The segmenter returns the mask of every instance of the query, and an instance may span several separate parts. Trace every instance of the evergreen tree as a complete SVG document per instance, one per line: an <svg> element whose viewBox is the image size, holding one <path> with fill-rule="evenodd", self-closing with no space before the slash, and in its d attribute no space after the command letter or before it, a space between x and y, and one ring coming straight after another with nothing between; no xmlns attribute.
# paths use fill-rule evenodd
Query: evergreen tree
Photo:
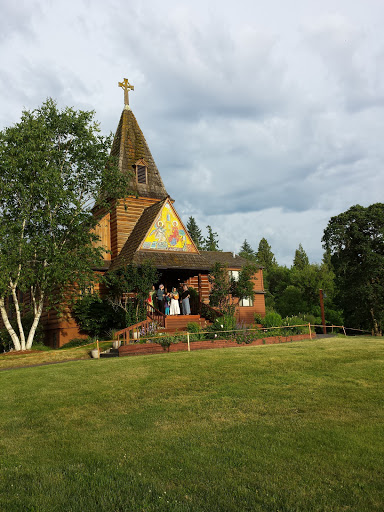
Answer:
<svg viewBox="0 0 384 512"><path fill-rule="evenodd" d="M189 234L196 246L199 250L203 248L204 240L201 231L196 222L194 218L195 217L190 216L188 220L186 227Z"/></svg>
<svg viewBox="0 0 384 512"><path fill-rule="evenodd" d="M249 260L254 261L256 260L256 254L255 252L247 241L246 239L245 239L240 249L240 251L239 255L244 258Z"/></svg>
<svg viewBox="0 0 384 512"><path fill-rule="evenodd" d="M271 247L265 238L262 238L259 243L258 250L256 254L257 262L261 265L268 271L272 267L277 264L275 257L272 251L271 252Z"/></svg>
<svg viewBox="0 0 384 512"><path fill-rule="evenodd" d="M204 240L203 249L207 251L220 251L219 246L218 235L217 233L212 231L212 229L210 225L207 226L208 233L207 237Z"/></svg>
<svg viewBox="0 0 384 512"><path fill-rule="evenodd" d="M295 252L295 255L293 263L293 267L297 269L302 270L307 266L309 265L309 260L307 255L300 242L299 247Z"/></svg>

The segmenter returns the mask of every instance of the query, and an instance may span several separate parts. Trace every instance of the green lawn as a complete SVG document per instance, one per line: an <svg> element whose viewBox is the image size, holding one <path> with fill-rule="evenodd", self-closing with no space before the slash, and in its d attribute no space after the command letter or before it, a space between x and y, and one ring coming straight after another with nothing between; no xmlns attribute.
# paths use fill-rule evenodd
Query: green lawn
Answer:
<svg viewBox="0 0 384 512"><path fill-rule="evenodd" d="M59 363L72 360L85 359L91 359L91 350L96 348L96 343L91 343L85 346L81 346L74 348L63 348L59 350L54 350L47 347L37 347L40 349L35 351L33 346L32 351L22 352L17 352L15 351L3 354L0 354L0 371L5 369L25 367L34 365L54 363ZM104 350L112 347L112 341L100 342L100 349Z"/></svg>
<svg viewBox="0 0 384 512"><path fill-rule="evenodd" d="M221 511L384 511L384 409L383 405L384 341L378 338L356 337L183 353L70 362L65 364L0 371L0 511L109 511Z"/></svg>

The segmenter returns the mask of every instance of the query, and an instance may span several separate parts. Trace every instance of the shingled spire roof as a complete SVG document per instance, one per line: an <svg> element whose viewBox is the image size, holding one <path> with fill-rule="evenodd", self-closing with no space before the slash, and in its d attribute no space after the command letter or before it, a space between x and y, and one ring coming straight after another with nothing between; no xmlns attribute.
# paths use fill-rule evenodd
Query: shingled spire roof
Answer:
<svg viewBox="0 0 384 512"><path fill-rule="evenodd" d="M121 116L112 147L111 154L118 158L119 166L121 172L128 172L132 173L132 189L137 196L158 199L163 199L168 196L167 192L162 181L161 177L143 134L133 113L128 105L125 106ZM136 174L136 165L147 167L147 172L146 183L137 183Z"/></svg>

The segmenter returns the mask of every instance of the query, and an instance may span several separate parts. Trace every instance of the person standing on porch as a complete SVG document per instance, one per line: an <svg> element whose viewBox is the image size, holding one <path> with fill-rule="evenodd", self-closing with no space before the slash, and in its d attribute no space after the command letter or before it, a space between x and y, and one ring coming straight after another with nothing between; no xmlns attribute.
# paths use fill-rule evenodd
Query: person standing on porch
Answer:
<svg viewBox="0 0 384 512"><path fill-rule="evenodd" d="M171 299L171 295L172 294L168 293L164 295L164 299L165 313L166 316L170 315L170 309Z"/></svg>
<svg viewBox="0 0 384 512"><path fill-rule="evenodd" d="M157 296L158 308L161 313L164 313L164 285L160 283L159 288L157 291Z"/></svg>
<svg viewBox="0 0 384 512"><path fill-rule="evenodd" d="M156 290L154 285L152 285L152 288L149 293L150 300L148 300L149 304L150 304L155 307L155 304Z"/></svg>
<svg viewBox="0 0 384 512"><path fill-rule="evenodd" d="M171 298L170 315L178 315L180 314L179 301L179 295L175 287L172 289Z"/></svg>
<svg viewBox="0 0 384 512"><path fill-rule="evenodd" d="M182 309L183 315L189 315L191 314L189 298L190 298L190 295L187 284L183 286L183 291L181 295L182 303Z"/></svg>

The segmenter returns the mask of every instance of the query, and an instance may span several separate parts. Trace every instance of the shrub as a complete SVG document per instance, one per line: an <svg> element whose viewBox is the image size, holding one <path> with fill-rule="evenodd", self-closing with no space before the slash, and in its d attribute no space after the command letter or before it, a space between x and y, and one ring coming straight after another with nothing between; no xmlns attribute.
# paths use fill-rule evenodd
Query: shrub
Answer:
<svg viewBox="0 0 384 512"><path fill-rule="evenodd" d="M315 315L307 313L302 315L301 316L301 317L306 324L311 323L309 324L314 325L317 323Z"/></svg>
<svg viewBox="0 0 384 512"><path fill-rule="evenodd" d="M165 336L160 336L154 339L155 342L163 347L164 351L168 350L169 353L169 347L173 344L179 343L181 341L180 336L181 335L163 335Z"/></svg>
<svg viewBox="0 0 384 512"><path fill-rule="evenodd" d="M220 331L220 337L225 339L230 338L233 336L231 332L225 332L230 331L236 330L236 318L232 315L227 314L220 317L216 319L208 329L210 331L216 334L215 338ZM208 339L212 339L212 334L207 334Z"/></svg>
<svg viewBox="0 0 384 512"><path fill-rule="evenodd" d="M256 324L262 324L263 322L263 318L260 313L255 313L254 316L254 320Z"/></svg>
<svg viewBox="0 0 384 512"><path fill-rule="evenodd" d="M248 344L252 343L254 340L258 339L257 334L253 331L240 330L236 332L234 337L235 337L236 342L239 344L243 343Z"/></svg>
<svg viewBox="0 0 384 512"><path fill-rule="evenodd" d="M190 334L190 338L189 336L190 341L194 341L203 340L205 336L201 332L201 328L199 324L195 322L191 322L187 324L187 330Z"/></svg>
<svg viewBox="0 0 384 512"><path fill-rule="evenodd" d="M125 312L122 310L115 310L107 300L102 298L97 294L92 294L88 295L85 295L75 302L72 307L74 316L81 330L93 336L101 336L107 331L112 328L120 329L126 326Z"/></svg>
<svg viewBox="0 0 384 512"><path fill-rule="evenodd" d="M282 318L280 314L276 312L272 311L266 314L262 322L263 327L278 327L282 326Z"/></svg>
<svg viewBox="0 0 384 512"><path fill-rule="evenodd" d="M307 326L303 326L303 324L308 324L308 322L305 322L301 317L297 316L294 316L290 317L286 317L283 321L283 325L287 327L292 326L298 326L300 325L302 327L292 327L285 329L284 330L285 334L289 336L289 335L300 334L308 333L308 328Z"/></svg>

